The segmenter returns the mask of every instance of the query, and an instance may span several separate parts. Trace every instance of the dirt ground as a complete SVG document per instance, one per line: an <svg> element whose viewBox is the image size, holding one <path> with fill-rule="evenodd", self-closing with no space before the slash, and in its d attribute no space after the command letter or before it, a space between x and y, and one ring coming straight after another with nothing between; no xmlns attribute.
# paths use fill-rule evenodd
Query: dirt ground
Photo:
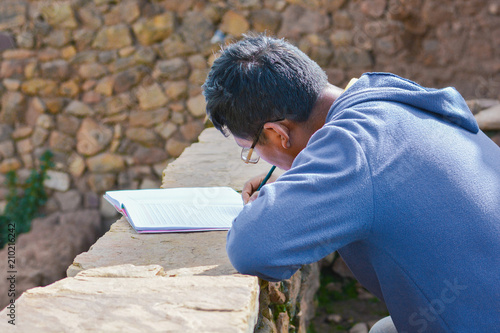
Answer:
<svg viewBox="0 0 500 333"><path fill-rule="evenodd" d="M357 329L352 331L357 333L366 332L375 322L389 314L384 303L367 291L354 279L347 277L343 277L333 272L330 267L323 267L321 277L321 285L316 297L316 316L312 319L307 333L333 333L348 332L357 324L362 323L366 323L366 329L360 329L365 325L357 325Z"/></svg>

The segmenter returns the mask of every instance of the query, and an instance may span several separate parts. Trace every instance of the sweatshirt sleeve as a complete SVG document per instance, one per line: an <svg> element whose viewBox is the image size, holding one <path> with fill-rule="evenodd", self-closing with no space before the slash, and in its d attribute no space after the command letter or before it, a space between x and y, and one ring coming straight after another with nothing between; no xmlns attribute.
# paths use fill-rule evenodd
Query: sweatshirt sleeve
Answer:
<svg viewBox="0 0 500 333"><path fill-rule="evenodd" d="M345 129L333 126L324 126L312 136L307 146L296 158L291 169L281 175L276 182L264 186L256 200L246 206L235 220L228 234L226 248L230 261L240 273L258 276L266 280L275 281L287 279L303 265L314 262L349 243L365 238L370 230L373 217L373 191L369 166L362 148L352 135Z"/></svg>

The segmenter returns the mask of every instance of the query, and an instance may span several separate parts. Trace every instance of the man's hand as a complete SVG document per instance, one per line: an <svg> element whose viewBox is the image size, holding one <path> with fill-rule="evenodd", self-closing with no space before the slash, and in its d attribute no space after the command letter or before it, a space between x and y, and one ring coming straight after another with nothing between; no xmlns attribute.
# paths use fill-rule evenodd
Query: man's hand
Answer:
<svg viewBox="0 0 500 333"><path fill-rule="evenodd" d="M246 182L242 190L242 198L244 202L244 204L246 204L253 201L258 197L258 193L260 193L256 190L258 189L261 183L266 176L267 174L265 173L263 174L255 177ZM273 174L267 182L266 184L274 182L278 177L278 175Z"/></svg>

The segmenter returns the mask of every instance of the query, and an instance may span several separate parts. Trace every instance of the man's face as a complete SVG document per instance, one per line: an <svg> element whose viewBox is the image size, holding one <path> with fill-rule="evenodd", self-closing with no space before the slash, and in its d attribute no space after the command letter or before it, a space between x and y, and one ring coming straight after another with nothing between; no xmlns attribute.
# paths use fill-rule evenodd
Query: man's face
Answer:
<svg viewBox="0 0 500 333"><path fill-rule="evenodd" d="M265 144L257 144L254 149L254 153L257 153L262 159L271 164L274 165L283 170L288 170L291 168L295 155L292 155L289 151L284 149L278 142L278 144L273 140L266 140ZM235 141L240 147L245 148L251 147L252 141L236 137L234 137Z"/></svg>

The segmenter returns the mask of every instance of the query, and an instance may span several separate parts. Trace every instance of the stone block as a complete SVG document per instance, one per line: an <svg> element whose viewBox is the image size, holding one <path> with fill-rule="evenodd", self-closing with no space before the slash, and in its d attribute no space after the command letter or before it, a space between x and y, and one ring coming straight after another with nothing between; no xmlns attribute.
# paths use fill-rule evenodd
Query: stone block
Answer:
<svg viewBox="0 0 500 333"><path fill-rule="evenodd" d="M349 333L368 333L368 327L366 323L356 323L350 330L349 328Z"/></svg>
<svg viewBox="0 0 500 333"><path fill-rule="evenodd" d="M52 150L64 152L71 152L75 147L76 143L75 138L67 134L63 133L59 131L52 131L50 134L49 141L49 145Z"/></svg>
<svg viewBox="0 0 500 333"><path fill-rule="evenodd" d="M473 114L476 114L483 110L487 109L496 105L500 104L500 100L492 99L474 99L470 100L467 100L466 102L469 108Z"/></svg>
<svg viewBox="0 0 500 333"><path fill-rule="evenodd" d="M63 96L69 97L76 98L80 91L80 87L78 83L74 80L71 80L64 82L60 85L59 90L59 94Z"/></svg>
<svg viewBox="0 0 500 333"><path fill-rule="evenodd" d="M12 77L21 78L24 74L24 70L26 65L26 61L20 60L5 60L1 62L0 71L0 77L4 78L8 78Z"/></svg>
<svg viewBox="0 0 500 333"><path fill-rule="evenodd" d="M78 72L79 76L85 79L95 79L99 78L103 76L107 73L106 67L100 64L96 63L85 63L87 64L83 64L79 67Z"/></svg>
<svg viewBox="0 0 500 333"><path fill-rule="evenodd" d="M133 56L133 60L138 64L151 65L153 64L156 58L156 52L151 48L147 47L143 47L138 49L134 48L136 51Z"/></svg>
<svg viewBox="0 0 500 333"><path fill-rule="evenodd" d="M108 173L109 174L91 174L88 178L88 183L90 187L93 192L101 194L108 190L115 188L116 179L116 175Z"/></svg>
<svg viewBox="0 0 500 333"><path fill-rule="evenodd" d="M15 91L19 89L22 81L14 79L9 79L7 78L2 81L3 85L7 90L11 91Z"/></svg>
<svg viewBox="0 0 500 333"><path fill-rule="evenodd" d="M290 5L284 11L280 30L277 35L292 38L297 38L303 35L313 33L318 33L327 29L330 25L330 21L327 14L318 11L307 9L303 7L295 5Z"/></svg>
<svg viewBox="0 0 500 333"><path fill-rule="evenodd" d="M61 54L60 55L60 50L55 48L46 48L38 51L37 56L39 61L44 62L52 61L57 59L60 58Z"/></svg>
<svg viewBox="0 0 500 333"><path fill-rule="evenodd" d="M116 25L107 27L103 27L98 33L92 44L92 47L105 50L117 49L128 46L132 45L132 39L129 27L124 24L118 24Z"/></svg>
<svg viewBox="0 0 500 333"><path fill-rule="evenodd" d="M210 53L212 45L210 41L214 33L215 29L213 23L203 14L205 13L195 10L186 13L183 19L181 27L179 29L182 36L186 43L198 50L204 53Z"/></svg>
<svg viewBox="0 0 500 333"><path fill-rule="evenodd" d="M174 29L175 19L173 12L166 12L166 13L153 17L153 18L138 22L133 25L133 29L136 36L139 42L144 45L150 45L162 41L166 38L170 36Z"/></svg>
<svg viewBox="0 0 500 333"><path fill-rule="evenodd" d="M17 34L16 38L17 46L21 48L27 49L31 49L33 48L35 44L35 40L34 35L31 31L25 31L18 34Z"/></svg>
<svg viewBox="0 0 500 333"><path fill-rule="evenodd" d="M80 121L77 117L67 114L61 114L57 116L56 120L57 124L57 127L60 131L69 135L73 135L77 132L80 125Z"/></svg>
<svg viewBox="0 0 500 333"><path fill-rule="evenodd" d="M52 80L45 79L39 78L35 78L24 82L21 86L21 91L26 94L31 95L39 95L44 96L55 95L58 87L56 82Z"/></svg>
<svg viewBox="0 0 500 333"><path fill-rule="evenodd" d="M351 31L347 30L335 30L329 37L330 40L333 46L337 48L351 45L353 42L353 35Z"/></svg>
<svg viewBox="0 0 500 333"><path fill-rule="evenodd" d="M134 67L126 70L119 73L115 76L113 89L117 93L127 92L141 81L145 74L149 72L149 68L142 66L137 66L139 67Z"/></svg>
<svg viewBox="0 0 500 333"><path fill-rule="evenodd" d="M149 165L153 164L158 163L167 159L167 154L164 149L153 147L154 148L139 147L133 154L132 156L134 164L139 165ZM159 183L157 187L159 187Z"/></svg>
<svg viewBox="0 0 500 333"><path fill-rule="evenodd" d="M43 63L41 67L42 76L50 79L61 80L66 80L70 73L69 63L64 60L55 60L55 61Z"/></svg>
<svg viewBox="0 0 500 333"><path fill-rule="evenodd" d="M27 11L28 9L26 1L11 2L3 1L0 4L0 31L2 30L13 29L21 26L26 23Z"/></svg>
<svg viewBox="0 0 500 333"><path fill-rule="evenodd" d="M78 16L80 19L83 25L91 29L95 30L101 27L103 23L103 19L99 11L94 8L90 7L84 7L78 9ZM115 23L116 24L120 22Z"/></svg>
<svg viewBox="0 0 500 333"><path fill-rule="evenodd" d="M76 178L80 177L83 173L85 169L85 161L81 156L76 153L72 153L70 157L68 159L68 170L71 175Z"/></svg>
<svg viewBox="0 0 500 333"><path fill-rule="evenodd" d="M13 92L9 91L9 92L4 93L1 99L0 122L11 125L21 120L24 110L26 106L26 99L21 93L17 92Z"/></svg>
<svg viewBox="0 0 500 333"><path fill-rule="evenodd" d="M475 115L476 120L480 128L485 131L494 130L500 130L500 103L487 109L481 111Z"/></svg>
<svg viewBox="0 0 500 333"><path fill-rule="evenodd" d="M387 0L366 0L362 2L360 6L361 12L367 15L372 17L377 18L381 17L385 12L385 11L387 4Z"/></svg>
<svg viewBox="0 0 500 333"><path fill-rule="evenodd" d="M105 112L107 115L111 115L122 112L123 111L129 108L133 103L132 97L131 94L127 93L123 93L109 99L105 101Z"/></svg>
<svg viewBox="0 0 500 333"><path fill-rule="evenodd" d="M198 120L199 121L192 121L188 123L181 126L180 127L180 131L186 141L191 142L195 141L203 130L204 126L203 122Z"/></svg>
<svg viewBox="0 0 500 333"><path fill-rule="evenodd" d="M57 98L44 98L42 102L40 103L45 107L47 111L53 114L55 114L62 110L65 104L65 100L63 98L59 98L55 97ZM45 110L40 111L44 113Z"/></svg>
<svg viewBox="0 0 500 333"><path fill-rule="evenodd" d="M10 158L8 158L1 161L0 166L0 173L5 174L11 171L20 169L22 166L22 165L19 159L14 157Z"/></svg>
<svg viewBox="0 0 500 333"><path fill-rule="evenodd" d="M73 61L81 56L82 53L84 53L86 57L91 52L87 51L87 50L92 48L92 44L94 41L96 36L96 32L94 30L90 30L86 28L81 28L83 29L78 29L73 32L73 38L76 49L80 52L73 58ZM81 59L77 61L82 62ZM105 37L101 37L102 40Z"/></svg>
<svg viewBox="0 0 500 333"><path fill-rule="evenodd" d="M251 24L254 30L258 32L277 31L278 28L281 22L281 16L279 13L272 11L268 9L263 9L259 10L251 11L250 20Z"/></svg>
<svg viewBox="0 0 500 333"><path fill-rule="evenodd" d="M13 157L15 152L15 147L13 141L9 140L4 141L0 142L0 160L3 159L7 159Z"/></svg>
<svg viewBox="0 0 500 333"><path fill-rule="evenodd" d="M87 116L91 116L96 112L86 104L77 100L74 100L69 103L69 105L64 109L64 113L75 116L82 117Z"/></svg>
<svg viewBox="0 0 500 333"><path fill-rule="evenodd" d="M140 189L157 189L159 186L161 182L158 180L154 180L147 178L141 182Z"/></svg>
<svg viewBox="0 0 500 333"><path fill-rule="evenodd" d="M219 27L220 30L228 34L235 36L239 36L249 30L250 26L248 22L244 16L239 13L232 10L228 10L224 15L222 19L221 25Z"/></svg>
<svg viewBox="0 0 500 333"><path fill-rule="evenodd" d="M41 9L41 13L47 22L50 26L56 26L56 27L73 29L78 26L73 10L70 3L58 2L53 3L49 3Z"/></svg>
<svg viewBox="0 0 500 333"><path fill-rule="evenodd" d="M180 35L176 34L172 34L169 38L165 39L157 49L162 58L167 59L173 58L181 56L185 56L196 52L196 48L192 45L186 43Z"/></svg>
<svg viewBox="0 0 500 333"><path fill-rule="evenodd" d="M44 39L44 42L48 45L52 47L59 48L61 48L66 45L70 42L72 38L72 34L70 30L63 30L57 29L59 30L54 30L49 33Z"/></svg>
<svg viewBox="0 0 500 333"><path fill-rule="evenodd" d="M82 199L81 195L79 191L75 189L71 190L64 192L55 192L54 195L55 198L61 211L66 212L74 212L78 211L81 206Z"/></svg>
<svg viewBox="0 0 500 333"><path fill-rule="evenodd" d="M287 312L286 311L284 312L280 312L277 317L276 322L277 332L280 333L287 333L289 332L290 318Z"/></svg>
<svg viewBox="0 0 500 333"><path fill-rule="evenodd" d="M96 154L101 151L111 142L112 136L112 130L106 126L98 123L94 120L90 118L85 118L82 122L81 126L77 133L77 145L76 145L78 153L91 156Z"/></svg>
<svg viewBox="0 0 500 333"><path fill-rule="evenodd" d="M10 139L13 132L13 126L0 122L0 142L6 140Z"/></svg>
<svg viewBox="0 0 500 333"><path fill-rule="evenodd" d="M177 130L177 125L176 125L171 122L165 122L167 123L162 123L158 125L155 129L155 130L163 139L167 139L171 137Z"/></svg>
<svg viewBox="0 0 500 333"><path fill-rule="evenodd" d="M19 140L17 143L17 152L22 155L30 153L33 151L33 146L32 142L30 138L25 138L27 139Z"/></svg>
<svg viewBox="0 0 500 333"><path fill-rule="evenodd" d="M70 187L71 181L70 176L66 173L58 171L50 170L48 170L47 173L48 178L44 181L44 186L50 189L63 192L67 191Z"/></svg>
<svg viewBox="0 0 500 333"><path fill-rule="evenodd" d="M82 96L82 102L87 104L94 105L101 102L102 100L102 95L94 91L86 91Z"/></svg>
<svg viewBox="0 0 500 333"><path fill-rule="evenodd" d="M171 157L179 157L186 148L190 146L190 142L181 141L175 138L170 138L167 142L165 148Z"/></svg>
<svg viewBox="0 0 500 333"><path fill-rule="evenodd" d="M22 139L27 137L31 135L33 131L33 129L29 126L23 126L15 129L12 133L12 138L16 140Z"/></svg>
<svg viewBox="0 0 500 333"><path fill-rule="evenodd" d="M141 4L136 0L130 0L118 2L115 6L111 7L111 10L105 15L104 19L106 25L114 25L120 23L125 22L129 24L134 22L140 17L141 13Z"/></svg>
<svg viewBox="0 0 500 333"><path fill-rule="evenodd" d="M192 85L199 86L203 85L207 77L209 70L207 69L193 69L189 77L189 81Z"/></svg>
<svg viewBox="0 0 500 333"><path fill-rule="evenodd" d="M125 168L125 163L124 159L120 155L108 153L104 153L88 158L86 162L88 168L90 172L97 173L119 172Z"/></svg>
<svg viewBox="0 0 500 333"><path fill-rule="evenodd" d="M45 114L42 114L38 116L35 123L37 127L41 127L45 129L52 129L54 126L54 122L53 118L49 115Z"/></svg>
<svg viewBox="0 0 500 333"><path fill-rule="evenodd" d="M40 127L36 127L31 137L32 143L34 147L39 147L43 145L46 141L49 136L49 131L45 129Z"/></svg>
<svg viewBox="0 0 500 333"><path fill-rule="evenodd" d="M69 326L73 330L83 327L90 331L100 331L104 326L107 331L158 331L213 332L251 332L256 323L256 315L258 306L256 288L256 279L244 276L168 276L154 265L133 268L129 265L124 267L108 267L89 270L73 278L67 278L47 287L33 289L25 293L17 303L20 313L31 313L30 321L23 321L19 329L25 331L46 331L50 326L53 331L63 330ZM4 320L0 328L8 327ZM7 310L0 312L5 318ZM106 316L101 315L106 308ZM88 306L91 302L95 306ZM89 317L94 319L88 322ZM67 295L61 297L55 295Z"/></svg>
<svg viewBox="0 0 500 333"><path fill-rule="evenodd" d="M146 87L139 87L136 94L139 101L139 105L142 110L148 110L157 108L162 107L167 103L168 99L164 93L162 87L156 83Z"/></svg>
<svg viewBox="0 0 500 333"><path fill-rule="evenodd" d="M448 21L452 21L456 18L454 10L454 6L451 6L450 3L437 1L425 1L421 8L421 20L428 25L432 26L436 26L443 22Z"/></svg>
<svg viewBox="0 0 500 333"><path fill-rule="evenodd" d="M112 76L108 76L103 78L96 84L95 91L105 96L110 96L113 94L113 90L114 82L115 78Z"/></svg>
<svg viewBox="0 0 500 333"><path fill-rule="evenodd" d="M190 98L187 102L187 106L189 111L193 116L198 117L204 116L206 113L206 102L204 96L200 94L200 95Z"/></svg>
<svg viewBox="0 0 500 333"><path fill-rule="evenodd" d="M169 81L164 83L165 90L166 96L172 100L176 100L187 97L188 89L188 85L186 81Z"/></svg>
<svg viewBox="0 0 500 333"><path fill-rule="evenodd" d="M97 81L91 78L88 78L87 80L83 82L82 86L82 90L86 92L88 92L96 86L97 82Z"/></svg>
<svg viewBox="0 0 500 333"><path fill-rule="evenodd" d="M187 77L189 73L189 68L188 63L181 58L174 58L174 59L158 61L153 72L153 77L159 79L171 80L175 80L182 79Z"/></svg>
<svg viewBox="0 0 500 333"><path fill-rule="evenodd" d="M141 143L149 146L160 143L161 142L158 136L152 131L148 128L140 127L133 127L135 128L131 128L127 129L126 134L125 132L126 137L130 139L132 141Z"/></svg>
<svg viewBox="0 0 500 333"><path fill-rule="evenodd" d="M134 111L130 113L129 118L129 123L131 127L152 127L157 124L161 124L165 122L168 118L169 112L167 108L156 109L158 110L146 111Z"/></svg>

